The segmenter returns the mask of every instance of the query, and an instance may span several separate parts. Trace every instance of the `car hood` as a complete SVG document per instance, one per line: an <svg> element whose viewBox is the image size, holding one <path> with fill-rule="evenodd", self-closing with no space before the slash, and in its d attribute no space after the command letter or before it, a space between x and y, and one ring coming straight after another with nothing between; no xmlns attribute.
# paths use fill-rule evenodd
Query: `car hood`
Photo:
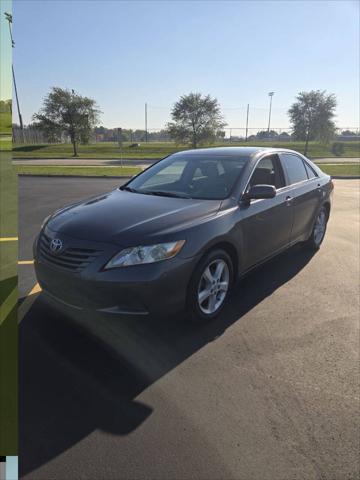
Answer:
<svg viewBox="0 0 360 480"><path fill-rule="evenodd" d="M140 194L124 191L118 189L111 192L65 208L54 214L49 220L46 226L54 232L75 238L95 241L115 243L124 246L129 246L148 242L160 235L173 234L196 223L216 214L221 204L221 200L207 200L175 198Z"/></svg>

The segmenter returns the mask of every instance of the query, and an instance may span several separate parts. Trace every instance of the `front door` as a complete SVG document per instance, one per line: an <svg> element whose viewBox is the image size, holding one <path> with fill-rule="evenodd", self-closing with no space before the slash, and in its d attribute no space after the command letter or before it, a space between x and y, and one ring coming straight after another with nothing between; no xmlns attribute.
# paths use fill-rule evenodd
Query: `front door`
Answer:
<svg viewBox="0 0 360 480"><path fill-rule="evenodd" d="M293 218L293 206L286 187L284 173L279 159L277 155L270 155L261 159L258 163L251 177L248 185L248 189L254 185L260 184L273 185L276 189L276 197L269 199L251 200L250 205L242 205L242 218L241 222L243 239L245 269L249 268L278 252L289 244Z"/></svg>

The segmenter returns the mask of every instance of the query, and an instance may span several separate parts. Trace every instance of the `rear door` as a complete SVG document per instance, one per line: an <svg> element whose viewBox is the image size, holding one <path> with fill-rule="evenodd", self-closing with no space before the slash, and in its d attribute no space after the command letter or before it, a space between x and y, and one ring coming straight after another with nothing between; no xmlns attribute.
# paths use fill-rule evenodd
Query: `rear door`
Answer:
<svg viewBox="0 0 360 480"><path fill-rule="evenodd" d="M278 155L268 155L260 159L251 176L246 191L252 186L258 184L266 184L275 186L276 190L276 196L271 199L252 200L249 205L242 206L242 218L241 222L245 253L243 257L244 264L244 269L247 269L278 252L289 244L291 229L293 221L293 211L291 203L288 200L288 194L286 190L286 183L284 173Z"/></svg>
<svg viewBox="0 0 360 480"><path fill-rule="evenodd" d="M288 186L288 195L291 199L293 205L294 213L293 224L291 234L291 243L307 239L312 229L314 219L322 198L322 191L317 173L298 155L291 153L281 153L280 158L285 173Z"/></svg>

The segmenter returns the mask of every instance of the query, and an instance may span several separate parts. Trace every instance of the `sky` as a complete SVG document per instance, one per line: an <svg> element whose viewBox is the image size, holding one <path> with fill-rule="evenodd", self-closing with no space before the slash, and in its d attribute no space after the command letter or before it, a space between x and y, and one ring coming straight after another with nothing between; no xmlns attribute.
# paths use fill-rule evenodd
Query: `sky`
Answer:
<svg viewBox="0 0 360 480"><path fill-rule="evenodd" d="M102 111L102 124L107 127L144 128L144 103L148 103L148 129L162 128L168 120L171 108L181 95L196 91L218 98L229 127L245 127L246 107L250 103L249 127L267 128L269 101L268 92L274 91L271 126L279 128L289 127L287 111L298 92L319 89L335 94L338 100L336 123L340 127L358 127L359 120L359 2L346 0L336 1L192 1L48 0L13 0L15 49L14 61L20 104L25 123L30 123L32 114L39 110L43 98L53 86L75 89L78 93L95 98Z"/></svg>
<svg viewBox="0 0 360 480"><path fill-rule="evenodd" d="M12 51L8 23L4 15L5 11L6 12L11 14L12 9L11 0L0 0L0 99L3 100L11 99L12 91L12 82L11 67Z"/></svg>

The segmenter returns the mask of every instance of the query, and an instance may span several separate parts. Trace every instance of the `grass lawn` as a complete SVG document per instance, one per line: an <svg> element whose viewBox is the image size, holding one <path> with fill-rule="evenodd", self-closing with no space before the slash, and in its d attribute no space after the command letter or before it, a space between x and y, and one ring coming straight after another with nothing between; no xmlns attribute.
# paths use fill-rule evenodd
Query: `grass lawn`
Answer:
<svg viewBox="0 0 360 480"><path fill-rule="evenodd" d="M0 115L0 134L10 134L11 136L12 130L12 116L10 112L5 112L7 113L1 112Z"/></svg>
<svg viewBox="0 0 360 480"><path fill-rule="evenodd" d="M12 141L11 136L7 135L3 136L0 136L0 151L8 151L12 150Z"/></svg>
<svg viewBox="0 0 360 480"><path fill-rule="evenodd" d="M137 167L122 167L92 166L88 167L74 166L16 166L16 173L24 175L48 175L61 176L65 175L88 176L125 176L130 177L138 173L142 170Z"/></svg>
<svg viewBox="0 0 360 480"><path fill-rule="evenodd" d="M73 153L71 144L43 144L41 145L14 145L13 152L13 158L71 158ZM148 143L141 143L140 147L130 148L128 143L123 144L122 154L123 158L132 158L136 159L153 158L162 158L174 152L184 150L189 148L189 146L183 145L176 145L171 142L150 142ZM79 158L120 158L120 151L117 143L113 142L98 142L100 143L85 145L79 145ZM262 146L288 148L298 151L302 153L304 149L304 142L261 142L249 143L241 142L224 144L225 146ZM325 146L317 142L311 142L308 155L310 158L319 157L333 157L331 150L331 145ZM353 142L342 142L344 145L344 157L360 157L360 142L355 141ZM216 146L224 146L223 144L217 144Z"/></svg>
<svg viewBox="0 0 360 480"><path fill-rule="evenodd" d="M342 164L318 164L317 166L321 168L321 170L330 175L351 176L360 176L360 165L358 162L357 164L353 163L346 163Z"/></svg>

